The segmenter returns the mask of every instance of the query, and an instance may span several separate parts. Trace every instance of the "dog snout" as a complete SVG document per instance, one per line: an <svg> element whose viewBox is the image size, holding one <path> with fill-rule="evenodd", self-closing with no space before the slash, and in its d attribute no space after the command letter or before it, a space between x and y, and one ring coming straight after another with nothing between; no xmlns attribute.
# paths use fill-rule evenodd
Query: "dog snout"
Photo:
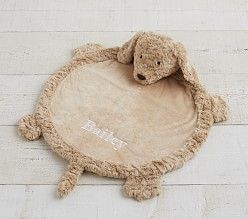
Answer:
<svg viewBox="0 0 248 219"><path fill-rule="evenodd" d="M141 74L137 74L138 79L143 80L145 80L147 78Z"/></svg>

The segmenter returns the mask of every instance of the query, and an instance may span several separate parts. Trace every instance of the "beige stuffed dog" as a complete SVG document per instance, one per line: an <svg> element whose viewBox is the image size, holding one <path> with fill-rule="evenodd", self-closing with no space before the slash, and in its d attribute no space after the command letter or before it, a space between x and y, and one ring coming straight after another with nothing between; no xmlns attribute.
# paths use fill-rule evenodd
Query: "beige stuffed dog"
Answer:
<svg viewBox="0 0 248 219"><path fill-rule="evenodd" d="M125 194L138 200L141 200L154 197L160 193L160 183L162 175L168 172L180 167L195 154L207 137L208 132L214 122L220 122L226 120L228 109L226 103L218 96L211 96L200 83L197 77L197 73L188 61L185 49L182 44L174 41L168 37L150 32L138 32L126 43L122 47L104 49L101 45L95 44L88 44L76 50L72 61L61 69L49 79L34 113L24 117L20 120L19 129L21 135L30 140L37 140L42 134L52 149L69 162L68 169L65 173L58 187L58 193L60 197L64 197L72 191L75 186L80 175L85 170L104 176L126 179L124 186L124 190ZM54 127L50 111L52 100L60 84L73 74L78 75L73 71L87 64L98 63L113 61L120 65L117 61L126 64L133 63L134 72L133 70L134 79L139 83L143 85L148 85L168 76L175 77L189 87L197 110L197 122L195 130L183 147L166 156L138 166L112 163L107 160L103 161L87 155L79 151L65 142ZM69 105L62 105L62 110ZM93 90L98 89L93 86Z"/></svg>
<svg viewBox="0 0 248 219"><path fill-rule="evenodd" d="M125 64L131 63L133 61L134 68L134 72L133 72L135 80L141 84L146 85L153 83L165 77L178 73L178 70L183 72L183 77L195 87L203 89L197 77L195 70L188 61L186 54L186 50L182 44L174 41L170 38L156 33L150 32L138 32L134 37L123 45L120 49L117 55L118 61ZM226 104L221 97L217 96L211 96L212 108L214 122L221 122L227 120L228 110Z"/></svg>

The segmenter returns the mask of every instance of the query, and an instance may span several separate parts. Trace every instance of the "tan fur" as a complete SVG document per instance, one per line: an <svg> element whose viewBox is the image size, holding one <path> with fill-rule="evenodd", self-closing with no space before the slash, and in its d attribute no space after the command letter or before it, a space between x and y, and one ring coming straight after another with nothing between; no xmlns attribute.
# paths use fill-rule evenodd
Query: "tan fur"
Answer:
<svg viewBox="0 0 248 219"><path fill-rule="evenodd" d="M25 116L19 121L19 125L18 130L20 134L21 135L27 139L30 140L35 140L39 139L42 133L41 134L41 129L37 122L35 114L29 114Z"/></svg>
<svg viewBox="0 0 248 219"><path fill-rule="evenodd" d="M82 174L83 170L83 168L75 163L70 163L68 167L68 169L65 173L60 182L58 186L58 194L59 198L62 198L66 196L73 190L76 185L80 175Z"/></svg>
<svg viewBox="0 0 248 219"><path fill-rule="evenodd" d="M43 134L44 138L53 150L69 162L68 170L64 175L59 185L58 192L59 196L63 197L71 192L83 170L89 171L99 175L104 176L127 179L124 188L125 194L138 200L142 200L156 196L160 193L160 180L162 175L180 167L188 160L192 158L195 153L206 139L210 128L214 122L223 121L227 119L227 107L224 101L220 97L210 96L203 86L199 82L196 72L187 59L186 51L182 44L175 42L171 39L165 36L149 32L139 32L130 40L120 48L113 48L105 49L101 46L92 44L86 45L75 51L75 54L71 62L62 68L49 79L41 96L34 114L29 115L20 120L19 129L22 136L30 140L34 140L39 138ZM153 161L140 166L127 166L116 163L97 160L81 153L76 149L64 142L62 138L57 132L51 120L49 109L52 97L60 83L72 72L81 66L86 64L100 62L112 59L126 64L133 61L134 67L134 77L136 81L144 85L154 83L164 77L172 75L189 87L194 99L198 113L197 126L194 132L184 147L167 156L162 159ZM144 75L145 80L139 80L138 74Z"/></svg>
<svg viewBox="0 0 248 219"><path fill-rule="evenodd" d="M125 64L130 63L133 61L134 65L134 77L136 81L142 84L146 85L157 82L157 81L174 73L180 68L183 74L183 77L194 86L200 88L201 85L197 77L197 74L195 70L188 61L186 51L182 44L174 41L170 38L165 36L150 32L138 32L135 36L121 47L117 55L118 61ZM219 97L217 98L216 96L212 98L214 122L218 122L225 121L227 118L228 111L226 103ZM141 81L137 76L138 74L143 75L146 79Z"/></svg>
<svg viewBox="0 0 248 219"><path fill-rule="evenodd" d="M214 119L215 123L225 121L228 119L229 110L226 103L220 96L214 95L211 97L212 105L212 111Z"/></svg>

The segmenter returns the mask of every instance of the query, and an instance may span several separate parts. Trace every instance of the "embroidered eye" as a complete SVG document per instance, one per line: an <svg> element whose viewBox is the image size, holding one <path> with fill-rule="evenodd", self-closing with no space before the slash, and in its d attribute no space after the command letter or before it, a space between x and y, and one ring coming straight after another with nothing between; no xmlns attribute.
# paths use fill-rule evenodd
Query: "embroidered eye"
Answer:
<svg viewBox="0 0 248 219"><path fill-rule="evenodd" d="M160 65L162 63L159 61L157 61L157 65Z"/></svg>
<svg viewBox="0 0 248 219"><path fill-rule="evenodd" d="M140 55L140 60L142 57L142 55Z"/></svg>

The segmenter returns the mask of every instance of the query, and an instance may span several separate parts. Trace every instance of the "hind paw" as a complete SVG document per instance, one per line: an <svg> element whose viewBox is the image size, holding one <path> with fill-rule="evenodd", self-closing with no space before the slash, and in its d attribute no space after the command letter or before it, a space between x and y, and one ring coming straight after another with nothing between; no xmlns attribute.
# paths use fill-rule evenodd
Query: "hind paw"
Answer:
<svg viewBox="0 0 248 219"><path fill-rule="evenodd" d="M161 191L160 178L160 176L150 176L146 177L140 176L129 176L131 177L127 178L126 182L123 187L124 192L127 196L132 197L137 200L140 201L146 199L152 198L159 195Z"/></svg>

